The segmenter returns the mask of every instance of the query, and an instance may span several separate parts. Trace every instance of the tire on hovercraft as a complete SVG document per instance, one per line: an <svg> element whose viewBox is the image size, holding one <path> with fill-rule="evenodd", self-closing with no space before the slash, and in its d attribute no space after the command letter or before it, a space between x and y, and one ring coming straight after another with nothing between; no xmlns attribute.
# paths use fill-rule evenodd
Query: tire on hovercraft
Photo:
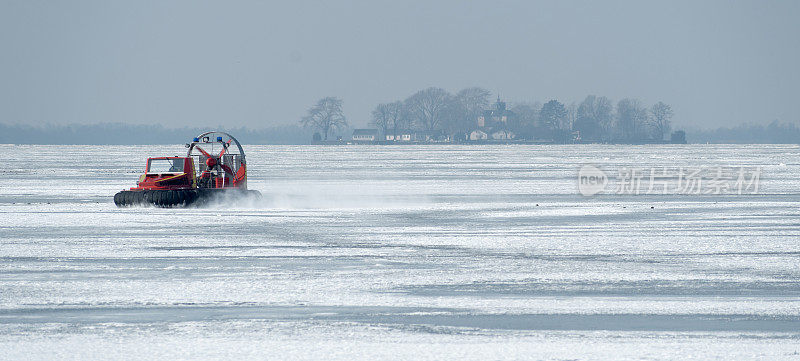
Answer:
<svg viewBox="0 0 800 361"><path fill-rule="evenodd" d="M145 205L151 205L159 207L167 208L186 205L193 203L197 198L197 193L193 190L153 190L131 191L119 191L114 197L114 203L119 207L127 207Z"/></svg>

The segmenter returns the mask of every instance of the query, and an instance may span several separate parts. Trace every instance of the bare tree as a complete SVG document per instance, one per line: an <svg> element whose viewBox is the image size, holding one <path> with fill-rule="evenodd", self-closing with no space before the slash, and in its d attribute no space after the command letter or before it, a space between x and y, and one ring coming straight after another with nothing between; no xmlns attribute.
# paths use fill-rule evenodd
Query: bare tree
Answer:
<svg viewBox="0 0 800 361"><path fill-rule="evenodd" d="M326 97L319 100L315 105L308 109L308 113L300 121L303 126L308 128L319 129L322 133L326 141L331 130L339 130L347 127L346 119L342 110L342 100L335 97Z"/></svg>
<svg viewBox="0 0 800 361"><path fill-rule="evenodd" d="M394 127L392 123L390 104L384 104L380 104L373 110L371 114L372 116L371 123L377 127L381 130L381 134L385 137L387 134L387 130Z"/></svg>
<svg viewBox="0 0 800 361"><path fill-rule="evenodd" d="M665 135L669 133L671 126L671 119L674 114L670 106L662 102L658 102L651 107L650 112L652 116L652 123L656 139L663 140Z"/></svg>
<svg viewBox="0 0 800 361"><path fill-rule="evenodd" d="M438 128L445 119L447 115L447 108L452 99L452 95L443 89L432 87L417 92L404 101L413 120L413 121L427 130L433 130Z"/></svg>
<svg viewBox="0 0 800 361"><path fill-rule="evenodd" d="M601 137L607 140L610 140L614 122L613 105L612 101L608 98L604 96L596 98L594 109L594 116L598 123L601 129Z"/></svg>
<svg viewBox="0 0 800 361"><path fill-rule="evenodd" d="M513 118L510 122L511 127L519 137L523 138L532 139L537 136L536 129L539 125L539 113L542 107L541 102L534 102L532 103L517 103L513 105L511 109L515 116Z"/></svg>
<svg viewBox="0 0 800 361"><path fill-rule="evenodd" d="M399 101L395 102L379 104L372 112L372 124L380 128L384 137L391 133L396 140L398 133L398 131L408 127L410 121L406 107L403 102Z"/></svg>
<svg viewBox="0 0 800 361"><path fill-rule="evenodd" d="M515 113L516 117L515 123L521 126L538 126L539 115L542 105L540 102L524 103L517 103L512 106L511 110Z"/></svg>
<svg viewBox="0 0 800 361"><path fill-rule="evenodd" d="M566 117L564 118L560 128L567 131L572 131L574 125L577 117L577 107L574 102L566 107Z"/></svg>
<svg viewBox="0 0 800 361"><path fill-rule="evenodd" d="M491 93L487 90L479 87L464 88L456 94L455 99L463 108L467 117L472 118L468 120L475 123L478 117L489 105Z"/></svg>
<svg viewBox="0 0 800 361"><path fill-rule="evenodd" d="M563 104L555 100L550 100L542 106L539 117L544 126L551 130L560 129L561 125L567 121L564 120L568 117L567 111Z"/></svg>
<svg viewBox="0 0 800 361"><path fill-rule="evenodd" d="M585 139L597 139L608 138L609 133L613 125L613 106L610 100L605 97L598 97L594 95L588 95L580 104L577 109L576 120L573 126L574 129L580 131L581 137Z"/></svg>
<svg viewBox="0 0 800 361"><path fill-rule="evenodd" d="M491 94L488 90L478 87L464 88L454 96L448 106L445 126L451 135L460 134L465 136L468 132L476 127L478 118L481 114L489 105L489 101Z"/></svg>
<svg viewBox="0 0 800 361"><path fill-rule="evenodd" d="M392 103L387 104L387 106L395 138L397 140L398 131L405 129L410 128L410 124L411 120L409 114L408 109L405 104L401 101L397 101Z"/></svg>
<svg viewBox="0 0 800 361"><path fill-rule="evenodd" d="M594 139L598 137L601 132L601 128L598 120L595 116L597 99L596 95L588 95L580 104L577 109L576 120L573 125L573 129L579 131L582 138L587 139Z"/></svg>
<svg viewBox="0 0 800 361"><path fill-rule="evenodd" d="M646 108L642 106L641 102L637 99L626 98L619 101L617 105L617 109L618 125L622 135L623 139L630 140L639 140L645 138L648 114Z"/></svg>

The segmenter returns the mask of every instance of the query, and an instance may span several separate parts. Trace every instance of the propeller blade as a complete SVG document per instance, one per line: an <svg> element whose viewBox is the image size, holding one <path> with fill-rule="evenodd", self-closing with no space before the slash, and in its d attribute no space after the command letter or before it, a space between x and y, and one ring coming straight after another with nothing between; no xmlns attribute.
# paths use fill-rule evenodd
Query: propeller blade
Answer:
<svg viewBox="0 0 800 361"><path fill-rule="evenodd" d="M201 152L202 154L208 158L212 158L214 157L200 147L199 146L195 146L195 148Z"/></svg>
<svg viewBox="0 0 800 361"><path fill-rule="evenodd" d="M222 164L220 164L220 167L227 173L228 173L232 178L234 175L231 168L229 166Z"/></svg>
<svg viewBox="0 0 800 361"><path fill-rule="evenodd" d="M219 154L218 158L221 158L224 154L227 151L228 147L232 141L232 139L230 139L223 147L223 148Z"/></svg>

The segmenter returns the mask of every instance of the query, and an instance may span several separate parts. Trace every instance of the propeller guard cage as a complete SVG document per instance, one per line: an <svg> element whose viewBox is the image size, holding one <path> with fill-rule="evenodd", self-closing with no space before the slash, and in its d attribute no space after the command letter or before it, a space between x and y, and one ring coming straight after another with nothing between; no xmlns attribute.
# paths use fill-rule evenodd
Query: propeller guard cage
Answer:
<svg viewBox="0 0 800 361"><path fill-rule="evenodd" d="M246 158L243 148L236 138L225 132L211 131L200 134L187 144L188 148L187 157L192 158L197 166L197 188L237 188L247 190L247 175Z"/></svg>

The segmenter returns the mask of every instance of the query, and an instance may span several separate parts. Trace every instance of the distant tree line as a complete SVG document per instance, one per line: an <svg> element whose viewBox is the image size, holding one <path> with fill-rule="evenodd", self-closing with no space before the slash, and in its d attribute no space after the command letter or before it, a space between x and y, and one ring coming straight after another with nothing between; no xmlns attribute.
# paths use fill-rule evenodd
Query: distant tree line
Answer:
<svg viewBox="0 0 800 361"><path fill-rule="evenodd" d="M241 142L245 144L306 144L310 142L306 131L297 125L283 125L257 129L240 127L236 128L213 127L203 128L190 127L174 128L167 128L160 125L141 125L117 123L84 124L35 126L25 125L13 125L0 123L0 144L131 144L181 144L191 141L192 137L209 130L216 130L225 131L233 135Z"/></svg>
<svg viewBox="0 0 800 361"><path fill-rule="evenodd" d="M114 123L35 126L23 125L12 125L0 123L0 144L179 144L187 142L190 138L210 129L220 130L228 132L245 144L309 144L308 130L296 125L281 125L256 129L250 128L228 128L220 127L198 128L193 127L167 128L160 125L138 125ZM715 129L690 129L686 136L689 143L731 143L796 144L800 143L800 128L799 124L774 121L766 125L745 124L732 127L726 127ZM345 133L351 128L345 127L339 130ZM521 106L515 106L518 112Z"/></svg>
<svg viewBox="0 0 800 361"><path fill-rule="evenodd" d="M647 139L662 139L669 134L672 111L668 105L659 102L647 109L636 99L622 99L615 106L608 98L589 95L579 104L565 105L553 99L547 103L529 102L515 104L510 108L514 116L508 120L507 127L523 139L567 139L571 132L579 131L583 139L605 141ZM180 144L209 129L227 131L246 144L309 144L308 129L297 125L280 125L256 129L250 128L198 127L169 128L158 125L144 125L113 123L32 126L0 123L0 144ZM453 95L439 88L429 88L418 92L405 100L377 105L372 114L372 123L384 134L395 134L404 129L438 130L453 135L464 135L477 127L476 120L490 105L490 92L480 88L467 88ZM686 137L689 143L761 143L800 144L800 128L797 124L774 121L766 125L747 124L710 130L702 129L691 129ZM351 130L344 116L341 99L329 98L316 103L309 113L310 118L302 123L313 129L328 129L328 133L348 134ZM321 141L324 130L318 134Z"/></svg>
<svg viewBox="0 0 800 361"><path fill-rule="evenodd" d="M747 143L764 144L800 144L800 126L795 123L781 122L774 120L766 125L744 124L733 127L723 127L711 130L699 129L694 129L688 132L687 139L690 143L716 143L743 144Z"/></svg>
<svg viewBox="0 0 800 361"><path fill-rule="evenodd" d="M608 97L590 95L578 104L565 105L557 100L550 100L544 104L537 102L525 102L513 104L507 112L508 116L502 125L493 125L514 133L517 138L528 139L548 139L561 142L577 137L590 141L625 141L632 142L654 140L662 140L670 134L673 112L670 106L661 101L647 108L640 100L625 98L614 104ZM401 129L412 129L428 131L440 131L457 140L465 140L470 131L479 127L477 119L492 106L490 102L491 93L485 89L477 87L466 88L453 94L441 88L431 87L419 91L402 100L380 104L372 111L371 124L378 128L383 135L396 133Z"/></svg>

